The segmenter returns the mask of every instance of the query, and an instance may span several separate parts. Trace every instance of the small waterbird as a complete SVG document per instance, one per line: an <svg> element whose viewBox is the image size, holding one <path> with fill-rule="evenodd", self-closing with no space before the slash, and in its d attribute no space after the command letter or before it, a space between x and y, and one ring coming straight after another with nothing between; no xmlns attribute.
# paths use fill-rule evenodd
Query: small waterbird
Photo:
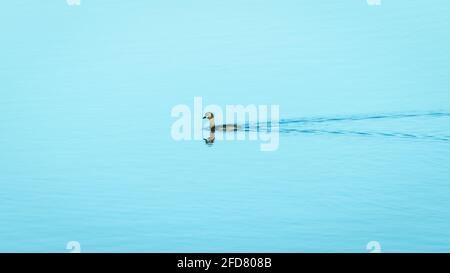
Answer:
<svg viewBox="0 0 450 273"><path fill-rule="evenodd" d="M203 118L204 119L209 119L210 129L213 133L215 130L222 131L236 131L241 129L241 126L236 124L231 124L215 125L214 116L214 114L210 112L206 112Z"/></svg>

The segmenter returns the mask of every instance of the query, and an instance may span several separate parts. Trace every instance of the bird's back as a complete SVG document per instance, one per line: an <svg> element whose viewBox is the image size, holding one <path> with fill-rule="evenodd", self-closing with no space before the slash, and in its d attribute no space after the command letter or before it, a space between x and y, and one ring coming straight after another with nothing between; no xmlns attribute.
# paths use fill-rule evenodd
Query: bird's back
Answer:
<svg viewBox="0 0 450 273"><path fill-rule="evenodd" d="M232 124L223 124L225 125L216 126L216 129L220 131L236 131L241 129L241 126L240 125Z"/></svg>

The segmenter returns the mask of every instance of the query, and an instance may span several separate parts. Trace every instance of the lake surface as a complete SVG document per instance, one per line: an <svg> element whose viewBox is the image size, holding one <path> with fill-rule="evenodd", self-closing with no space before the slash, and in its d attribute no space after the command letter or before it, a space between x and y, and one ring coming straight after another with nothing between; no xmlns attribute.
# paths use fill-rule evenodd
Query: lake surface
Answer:
<svg viewBox="0 0 450 273"><path fill-rule="evenodd" d="M67 252L66 243L78 240L82 252L366 252L369 241L378 241L382 252L450 252L450 1L432 1L382 0L381 6L369 6L365 0L341 1L142 1L82 1L80 6L70 6L63 0L53 1L5 1L0 11L0 252ZM260 151L260 141L216 140L213 145L205 145L204 140L174 141L170 130L176 119L170 115L173 107L182 103L193 108L194 97L202 97L205 105L280 105L279 148L271 152Z"/></svg>

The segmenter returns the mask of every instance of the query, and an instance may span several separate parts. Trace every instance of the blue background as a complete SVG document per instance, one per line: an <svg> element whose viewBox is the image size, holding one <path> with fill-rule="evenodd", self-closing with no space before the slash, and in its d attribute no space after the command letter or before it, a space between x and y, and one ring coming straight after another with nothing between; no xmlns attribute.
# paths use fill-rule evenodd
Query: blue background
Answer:
<svg viewBox="0 0 450 273"><path fill-rule="evenodd" d="M449 1L383 0L380 6L370 6L363 0L333 1L259 1L253 0L205 1L96 1L82 0L80 6L69 6L64 0L40 1L2 1L0 14L0 251L64 252L67 241L79 240L83 252L173 251L212 251L365 252L368 241L379 241L384 252L450 252L450 167L450 91L450 5ZM194 96L202 96L205 104L255 104L280 105L281 126L279 150L263 153L255 141L217 141L211 148L200 141L174 141L170 134L172 107L179 104L192 105Z"/></svg>

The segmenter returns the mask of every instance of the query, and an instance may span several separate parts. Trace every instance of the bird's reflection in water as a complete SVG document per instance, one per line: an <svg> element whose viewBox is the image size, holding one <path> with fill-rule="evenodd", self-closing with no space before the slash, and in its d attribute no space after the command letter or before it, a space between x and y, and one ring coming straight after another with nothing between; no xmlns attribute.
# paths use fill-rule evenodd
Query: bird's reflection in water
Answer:
<svg viewBox="0 0 450 273"><path fill-rule="evenodd" d="M215 134L216 130L215 129L211 129L209 132L209 136L207 138L203 138L204 141L207 146L212 146L214 143L216 139L216 135ZM219 133L218 138L218 140L223 140L225 136L224 136L223 132L217 132ZM229 133L234 133L232 132L226 132ZM235 132L234 132L235 134L237 133ZM244 131L243 133L245 133Z"/></svg>
<svg viewBox="0 0 450 273"><path fill-rule="evenodd" d="M203 140L204 140L206 145L211 146L212 146L215 140L215 130L211 130L210 133L210 134L208 138L204 138Z"/></svg>

